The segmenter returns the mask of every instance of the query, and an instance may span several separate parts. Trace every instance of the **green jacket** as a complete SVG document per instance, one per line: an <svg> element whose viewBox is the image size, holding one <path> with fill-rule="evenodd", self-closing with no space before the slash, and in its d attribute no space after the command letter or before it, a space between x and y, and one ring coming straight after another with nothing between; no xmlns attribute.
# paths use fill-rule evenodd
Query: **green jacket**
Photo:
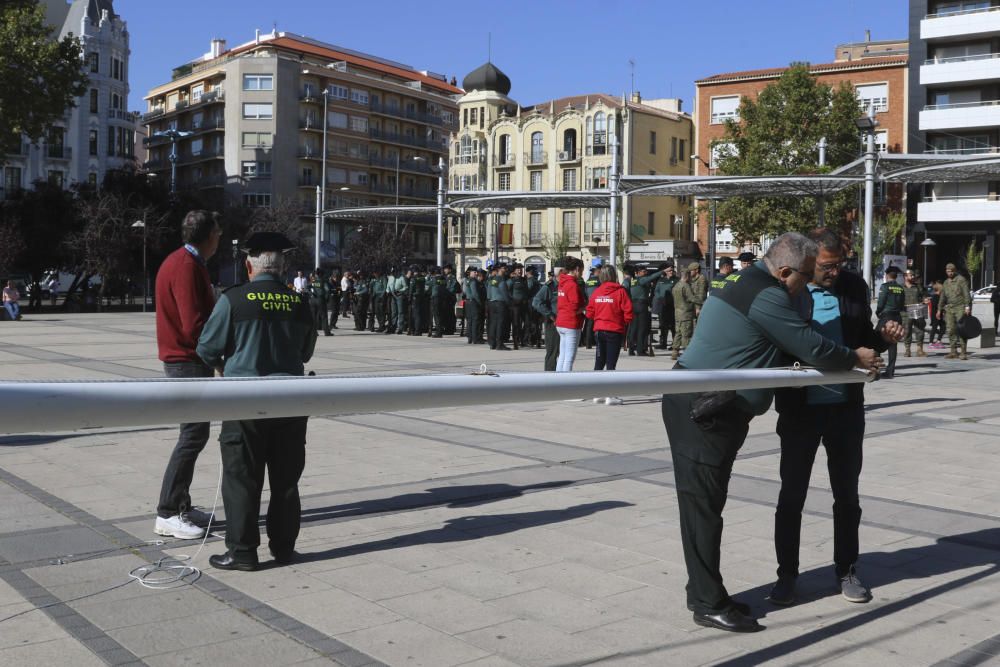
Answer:
<svg viewBox="0 0 1000 667"><path fill-rule="evenodd" d="M318 301L325 302L329 294L328 289L328 281L321 278L313 278L309 284L310 297Z"/></svg>
<svg viewBox="0 0 1000 667"><path fill-rule="evenodd" d="M634 278L626 282L629 284L623 284L629 292L629 296L634 306L637 301L649 301L650 297L651 286L658 281L662 274L659 272L639 278Z"/></svg>
<svg viewBox="0 0 1000 667"><path fill-rule="evenodd" d="M312 357L317 337L317 330L309 307L304 297L287 288L277 277L270 274L259 274L250 282L230 288L221 295L201 334L197 347L197 354L212 368L224 368L225 377L256 377L276 375L304 376L304 364Z"/></svg>
<svg viewBox="0 0 1000 667"><path fill-rule="evenodd" d="M708 295L708 282L703 274L699 274L695 279L688 282L695 305L703 305Z"/></svg>
<svg viewBox="0 0 1000 667"><path fill-rule="evenodd" d="M371 290L374 297L384 296L386 292L387 278L383 276L378 276L371 279Z"/></svg>
<svg viewBox="0 0 1000 667"><path fill-rule="evenodd" d="M429 275L426 280L426 291L429 297L433 299L439 299L447 297L447 281L444 275L436 274L438 275Z"/></svg>
<svg viewBox="0 0 1000 667"><path fill-rule="evenodd" d="M671 295L674 287L679 281L679 278L676 276L668 278L664 274L655 285L653 295L654 301L660 299L664 299Z"/></svg>
<svg viewBox="0 0 1000 667"><path fill-rule="evenodd" d="M507 304L511 304L511 298L507 279L497 276L487 278L487 297L488 301L498 301Z"/></svg>
<svg viewBox="0 0 1000 667"><path fill-rule="evenodd" d="M370 294L370 283L371 279L367 278L359 278L354 280L354 292L356 296L364 296Z"/></svg>
<svg viewBox="0 0 1000 667"><path fill-rule="evenodd" d="M465 280L463 287L463 298L467 301L475 302L481 306L485 303L485 286L474 278L469 278Z"/></svg>
<svg viewBox="0 0 1000 667"><path fill-rule="evenodd" d="M942 310L947 306L958 308L962 308L971 306L971 301L970 292L967 281L963 276L956 274L954 278L946 279L943 284L939 306Z"/></svg>
<svg viewBox="0 0 1000 667"><path fill-rule="evenodd" d="M880 317L884 314L900 314L905 308L905 301L904 288L896 282L888 280L881 285L876 306L876 316Z"/></svg>
<svg viewBox="0 0 1000 667"><path fill-rule="evenodd" d="M507 280L507 286L510 292L511 300L516 303L523 303L529 300L530 296L527 278L523 276L512 277Z"/></svg>
<svg viewBox="0 0 1000 667"><path fill-rule="evenodd" d="M531 304L532 308L543 316L547 320L554 320L557 314L558 286L556 279L553 278L542 284L540 288L533 298Z"/></svg>
<svg viewBox="0 0 1000 667"><path fill-rule="evenodd" d="M418 300L426 298L426 280L425 276L421 274L412 276L409 282L409 294L412 299L418 299Z"/></svg>
<svg viewBox="0 0 1000 667"><path fill-rule="evenodd" d="M676 321L681 322L694 319L694 313L696 304L694 295L690 287L690 283L686 281L678 280L672 290L672 294Z"/></svg>

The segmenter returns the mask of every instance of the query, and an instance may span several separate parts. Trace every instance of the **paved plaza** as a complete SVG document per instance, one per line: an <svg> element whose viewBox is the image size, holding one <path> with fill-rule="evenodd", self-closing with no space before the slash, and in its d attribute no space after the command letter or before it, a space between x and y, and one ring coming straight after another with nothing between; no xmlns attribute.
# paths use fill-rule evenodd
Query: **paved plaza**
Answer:
<svg viewBox="0 0 1000 667"><path fill-rule="evenodd" d="M850 604L833 590L831 501L823 454L818 457L803 525L799 605L775 608L765 600L776 569L771 535L778 488L778 448L773 411L756 420L735 467L725 521L722 570L731 593L752 606L767 630L750 636L697 628L685 607L684 574L672 471L657 397L625 397L623 406L570 401L386 413L373 402L370 413L310 420L303 494L303 524L296 564L248 573L213 570L207 558L225 549L216 532L200 550L198 542L156 541L152 529L161 477L176 436L176 426L0 436L0 665L405 665L490 667L593 665L996 665L1000 657L1000 349L973 350L970 362L946 361L938 349L925 359L900 359L897 379L869 385L859 574L874 590L870 605ZM23 322L0 325L1 379L107 379L160 377L152 314L27 315ZM462 373L488 366L509 371L542 370L542 351L492 352L453 336L442 340L341 331L320 339L308 371L349 375ZM130 570L169 555L191 555L202 576L165 590L145 588L129 577ZM221 467L214 434L197 467L192 493L197 505L212 507ZM669 359L625 357L621 370L667 369ZM590 368L594 352L581 349L576 368Z"/></svg>

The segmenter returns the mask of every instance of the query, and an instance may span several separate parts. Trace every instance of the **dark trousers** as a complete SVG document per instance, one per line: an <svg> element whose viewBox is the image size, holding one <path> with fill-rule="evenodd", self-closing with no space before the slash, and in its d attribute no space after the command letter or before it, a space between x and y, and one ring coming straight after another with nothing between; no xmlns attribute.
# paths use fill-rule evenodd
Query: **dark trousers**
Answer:
<svg viewBox="0 0 1000 667"><path fill-rule="evenodd" d="M508 307L506 303L499 301L490 301L488 305L489 318L487 338L491 349L496 348L504 343L504 337L508 326L507 319Z"/></svg>
<svg viewBox="0 0 1000 667"><path fill-rule="evenodd" d="M554 322L547 320L544 324L545 352L544 363L544 371L556 371L560 344L560 336Z"/></svg>
<svg viewBox="0 0 1000 667"><path fill-rule="evenodd" d="M718 613L730 608L732 601L723 583L720 567L723 523L722 514L727 499L728 487L734 460L746 437L751 415L738 410L725 410L719 417L696 423L690 417L691 402L697 394L663 395L662 414L671 449L680 518L682 544L688 579L686 588L688 605L697 613Z"/></svg>
<svg viewBox="0 0 1000 667"><path fill-rule="evenodd" d="M226 546L235 559L245 562L257 560L256 550L260 543L258 523L265 470L268 474L270 498L266 521L266 528L272 553L279 554L292 552L299 532L301 508L297 484L304 468L307 417L267 419L223 422L220 439L223 468L222 493L226 518Z"/></svg>
<svg viewBox="0 0 1000 667"><path fill-rule="evenodd" d="M620 333L607 331L598 331L596 334L596 341L597 349L594 370L615 370L620 353L624 336Z"/></svg>
<svg viewBox="0 0 1000 667"><path fill-rule="evenodd" d="M437 297L431 297L430 302L430 310L431 318L428 336L439 336L443 335L444 318L443 311L443 305L444 299Z"/></svg>
<svg viewBox="0 0 1000 667"><path fill-rule="evenodd" d="M887 352L888 362L884 373L889 377L893 375L896 364L898 351L896 343L890 343ZM888 321L893 321L898 323L902 323L902 318L900 312L885 312L880 318L878 324L879 329Z"/></svg>
<svg viewBox="0 0 1000 667"><path fill-rule="evenodd" d="M355 321L355 329L361 331L366 328L369 300L369 294L356 294L354 300L353 309L353 313Z"/></svg>
<svg viewBox="0 0 1000 667"><path fill-rule="evenodd" d="M408 299L404 293L399 295L393 295L393 326L396 333L401 334L406 330L407 324Z"/></svg>
<svg viewBox="0 0 1000 667"><path fill-rule="evenodd" d="M527 305L523 302L513 302L509 308L509 314L511 326L511 337L514 349L519 349L517 348L525 342Z"/></svg>
<svg viewBox="0 0 1000 667"><path fill-rule="evenodd" d="M317 331L321 329L327 334L331 333L327 313L327 305L325 300L313 298L310 303L315 324Z"/></svg>
<svg viewBox="0 0 1000 667"><path fill-rule="evenodd" d="M993 327L996 331L1000 325L1000 302L993 302L994 323Z"/></svg>
<svg viewBox="0 0 1000 667"><path fill-rule="evenodd" d="M862 448L865 426L863 403L816 406L805 406L792 412L780 412L776 428L781 444L780 477L781 485L775 519L775 544L779 575L797 575L802 510L806 499L812 467L818 447L821 441L825 449L833 498L834 534L834 560L837 576L844 576L855 563L859 552L858 534L861 514L858 492L858 483L862 465Z"/></svg>
<svg viewBox="0 0 1000 667"><path fill-rule="evenodd" d="M179 436L164 473L157 509L158 517L167 518L189 510L192 506L189 490L193 475L196 460L208 441L210 426L209 421L199 423L185 423L180 425ZM169 378L209 378L213 376L213 370L199 361L164 363L164 373Z"/></svg>
<svg viewBox="0 0 1000 667"><path fill-rule="evenodd" d="M414 335L421 335L426 329L426 320L425 316L426 306L426 298L414 296L411 300L411 320L410 333Z"/></svg>
<svg viewBox="0 0 1000 667"><path fill-rule="evenodd" d="M455 311L456 305L456 299L454 294L450 293L442 300L441 313L442 329L441 333L445 335L454 335L457 327L457 319Z"/></svg>
<svg viewBox="0 0 1000 667"><path fill-rule="evenodd" d="M581 342L587 349L591 349L594 346L595 342L594 321L589 318L585 318L581 336Z"/></svg>
<svg viewBox="0 0 1000 667"><path fill-rule="evenodd" d="M669 331L671 337L675 336L675 318L672 298L671 300L664 300L664 303L659 312L659 316L658 321L660 338L658 344L659 349L667 349L667 335Z"/></svg>
<svg viewBox="0 0 1000 667"><path fill-rule="evenodd" d="M480 319L482 315L481 312L481 305L477 302L467 299L466 298L464 308L466 326L467 340L472 343L478 340L482 340L481 333Z"/></svg>
<svg viewBox="0 0 1000 667"><path fill-rule="evenodd" d="M335 330L339 317L339 298L334 297L329 300L327 305L328 315L328 327Z"/></svg>
<svg viewBox="0 0 1000 667"><path fill-rule="evenodd" d="M649 341L651 322L651 315L646 301L637 301L633 303L633 319L628 330L628 342L630 351L634 351L639 354L648 354L649 350Z"/></svg>
<svg viewBox="0 0 1000 667"><path fill-rule="evenodd" d="M374 307L374 318L375 318L378 331L384 331L386 327L386 294L377 294L373 297Z"/></svg>

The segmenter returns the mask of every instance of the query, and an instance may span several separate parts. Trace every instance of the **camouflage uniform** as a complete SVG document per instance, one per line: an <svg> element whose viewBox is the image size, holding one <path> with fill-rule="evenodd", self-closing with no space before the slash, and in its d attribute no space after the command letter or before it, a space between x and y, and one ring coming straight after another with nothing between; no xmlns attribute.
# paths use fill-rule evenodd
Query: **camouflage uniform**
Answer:
<svg viewBox="0 0 1000 667"><path fill-rule="evenodd" d="M953 277L944 281L939 304L939 309L944 311L944 317L949 338L950 351L946 358L955 358L958 344L961 343L961 359L967 359L967 341L959 336L957 330L957 322L965 313L965 309L972 306L969 287L964 277L956 273ZM948 265L953 269L953 265Z"/></svg>
<svg viewBox="0 0 1000 667"><path fill-rule="evenodd" d="M917 346L917 351L916 356L921 357L927 356L923 349L924 335L924 329L915 326L915 321L910 317L906 308L902 312L903 325L905 333L904 343L905 345L904 356L908 357L911 356L911 345L915 334ZM923 291L919 284L915 284L908 286L904 286L904 298L905 306L909 306L924 303ZM915 278L919 283L919 276Z"/></svg>
<svg viewBox="0 0 1000 667"><path fill-rule="evenodd" d="M686 348L690 341L694 330L694 315L695 307L698 303L697 298L688 281L682 279L674 287L672 292L674 307L676 332L673 341L671 359L677 359L681 348Z"/></svg>

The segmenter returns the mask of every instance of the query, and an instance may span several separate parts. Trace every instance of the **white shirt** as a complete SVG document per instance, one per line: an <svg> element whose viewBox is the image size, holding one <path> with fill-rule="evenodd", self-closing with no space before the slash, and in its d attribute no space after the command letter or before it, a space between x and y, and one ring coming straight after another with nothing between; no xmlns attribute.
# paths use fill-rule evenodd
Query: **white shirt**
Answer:
<svg viewBox="0 0 1000 667"><path fill-rule="evenodd" d="M307 278L303 276L296 276L293 281L293 286L296 292L300 293L305 292L309 284Z"/></svg>

